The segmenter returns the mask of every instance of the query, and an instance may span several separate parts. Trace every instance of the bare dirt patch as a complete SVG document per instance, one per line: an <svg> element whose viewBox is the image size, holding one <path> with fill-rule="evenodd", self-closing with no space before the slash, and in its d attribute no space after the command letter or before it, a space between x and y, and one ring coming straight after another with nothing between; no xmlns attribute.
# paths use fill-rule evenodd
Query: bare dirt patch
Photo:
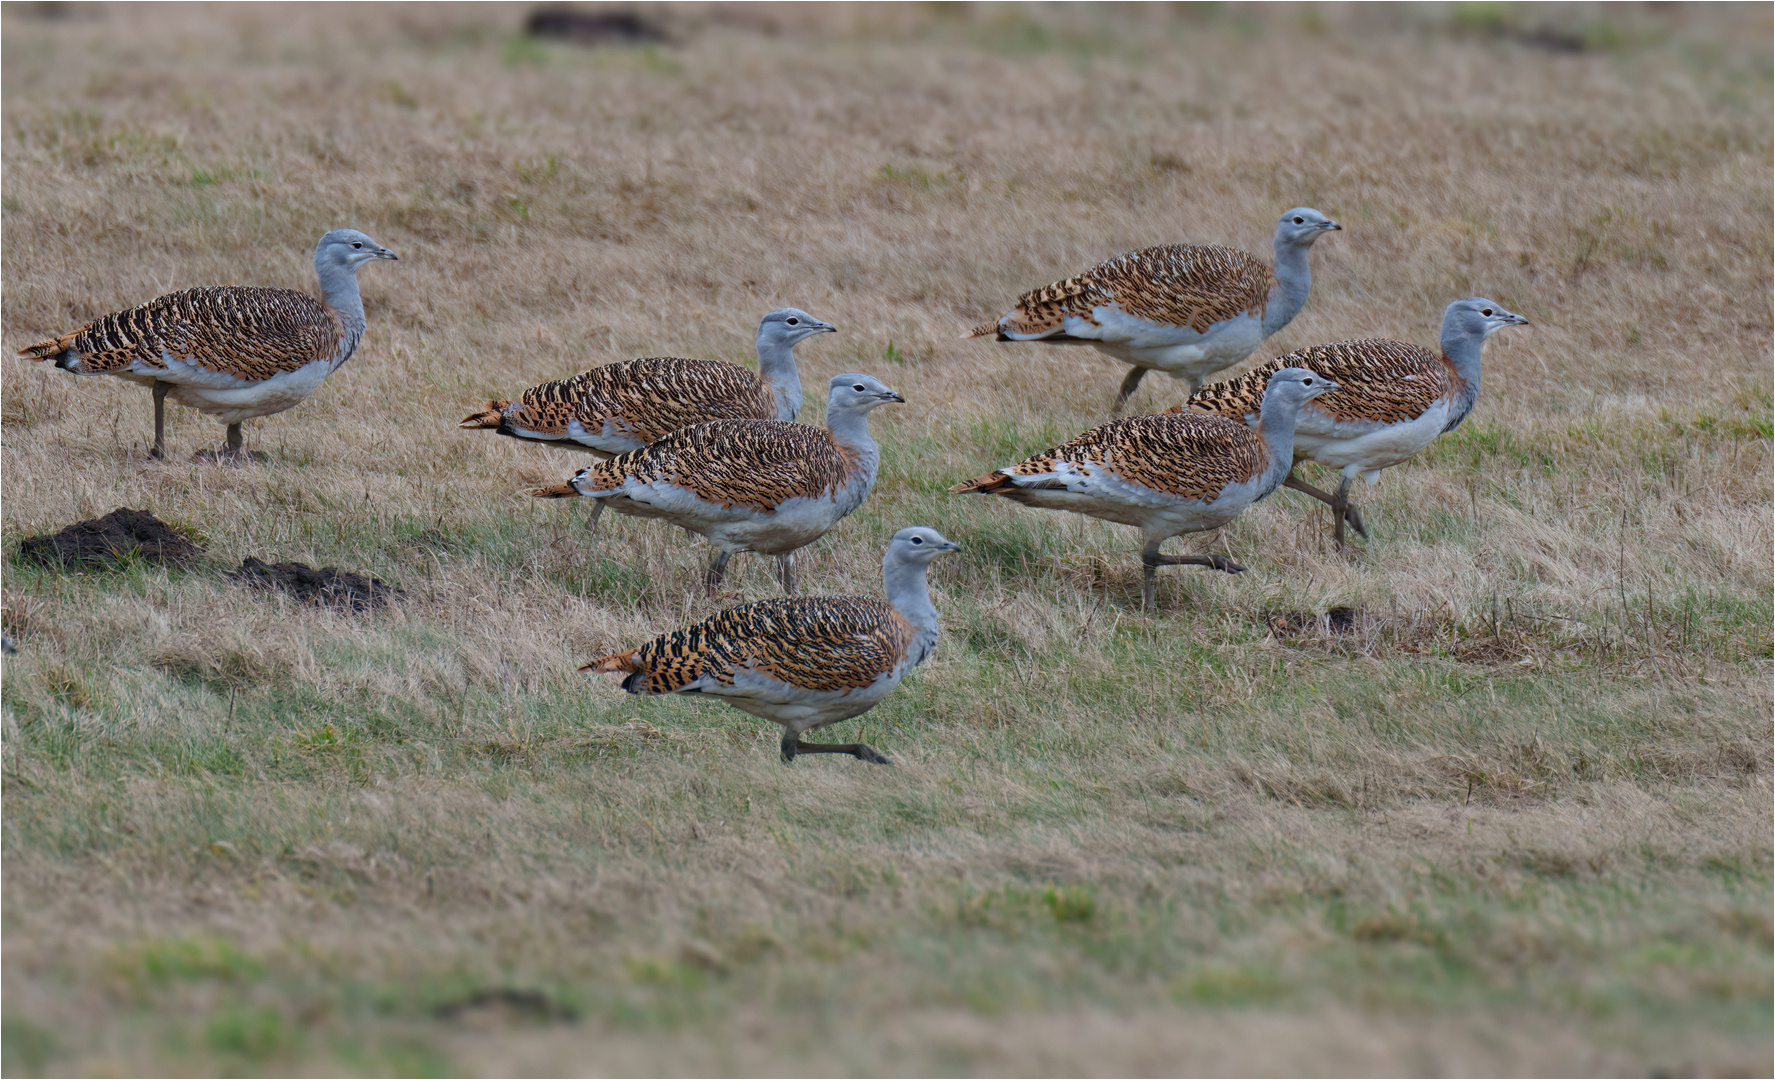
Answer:
<svg viewBox="0 0 1775 1080"><path fill-rule="evenodd" d="M405 592L378 579L329 566L317 569L299 562L267 563L249 555L229 577L238 583L258 588L282 591L305 603L360 612L373 610L405 597Z"/></svg>
<svg viewBox="0 0 1775 1080"><path fill-rule="evenodd" d="M21 543L19 554L22 559L53 568L82 567L113 567L132 556L167 565L184 564L201 553L201 545L146 511L121 507L100 518L80 521L56 533L28 538Z"/></svg>

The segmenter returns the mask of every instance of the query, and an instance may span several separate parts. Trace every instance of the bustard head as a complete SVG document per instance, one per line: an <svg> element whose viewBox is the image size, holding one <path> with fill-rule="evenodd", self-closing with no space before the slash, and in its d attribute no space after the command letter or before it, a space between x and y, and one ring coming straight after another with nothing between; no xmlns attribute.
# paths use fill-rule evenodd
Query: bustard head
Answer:
<svg viewBox="0 0 1775 1080"><path fill-rule="evenodd" d="M959 544L946 538L932 528L920 526L902 528L893 537L884 556L884 562L918 565L927 565L940 556L961 549Z"/></svg>
<svg viewBox="0 0 1775 1080"><path fill-rule="evenodd" d="M857 373L847 373L834 376L829 383L828 414L843 411L859 411L866 412L886 403L904 403L905 399L873 376Z"/></svg>
<svg viewBox="0 0 1775 1080"><path fill-rule="evenodd" d="M1276 245L1310 246L1319 237L1330 231L1341 231L1341 225L1315 209L1304 207L1289 209L1279 220L1275 240Z"/></svg>
<svg viewBox="0 0 1775 1080"><path fill-rule="evenodd" d="M1274 372L1267 382L1262 407L1267 410L1273 403L1297 408L1306 401L1340 389L1339 384L1315 372L1300 367L1287 367Z"/></svg>
<svg viewBox="0 0 1775 1080"><path fill-rule="evenodd" d="M328 232L321 237L316 246L314 260L317 267L325 265L341 265L354 271L360 266L368 262L380 259L398 260L397 255L376 242L366 234L352 229L337 229Z"/></svg>
<svg viewBox="0 0 1775 1080"><path fill-rule="evenodd" d="M1470 297L1454 301L1446 308L1443 323L1444 336L1453 331L1463 336L1477 336L1482 341L1506 326L1530 325L1525 318L1506 309L1492 300L1482 297Z"/></svg>
<svg viewBox="0 0 1775 1080"><path fill-rule="evenodd" d="M796 308L784 308L770 312L763 317L758 327L757 344L761 350L772 345L792 347L808 337L825 332L837 332L835 327Z"/></svg>

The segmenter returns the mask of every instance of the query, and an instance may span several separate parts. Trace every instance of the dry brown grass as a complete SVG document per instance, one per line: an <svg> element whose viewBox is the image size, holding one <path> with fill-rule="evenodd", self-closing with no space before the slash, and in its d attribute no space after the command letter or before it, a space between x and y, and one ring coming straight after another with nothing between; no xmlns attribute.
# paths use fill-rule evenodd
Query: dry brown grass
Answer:
<svg viewBox="0 0 1775 1080"><path fill-rule="evenodd" d="M1377 8L669 7L679 45L625 53L526 42L513 7L16 7L4 19L4 327L13 348L165 290L218 281L311 287L306 251L324 227L362 227L402 256L363 275L371 328L360 354L308 403L248 429L272 463L238 472L183 463L219 434L207 419L172 410L169 464L150 463L147 394L11 361L2 368L7 541L131 505L206 536L209 557L194 569L62 577L9 564L3 622L22 645L4 683L6 1071L963 1072L1756 1072L1769 1062L1770 22L1767 8ZM641 702L572 676L576 662L708 611L693 589L703 552L664 528L619 520L588 548L575 510L519 494L579 460L453 429L470 405L598 362L651 353L748 359L757 315L792 303L841 327L802 350L805 382L867 369L909 398L877 416L884 476L869 504L803 558L810 589L875 591L880 545L902 523L932 523L967 546L935 579L947 640L914 681L854 727L901 764L775 763L771 732L688 702ZM1091 354L954 340L1020 291L1134 246L1191 239L1264 250L1277 211L1304 202L1347 225L1314 251L1315 294L1302 315L1252 360L1318 341L1378 335L1430 343L1447 300L1484 292L1535 323L1490 345L1481 403L1465 427L1361 495L1377 537L1352 558L1330 551L1324 514L1285 492L1200 544L1237 554L1249 575L1162 577L1160 616L1138 613L1138 566L1127 530L945 497L947 485L1099 422L1122 369ZM250 554L370 572L408 590L394 613L344 617L230 586L219 572ZM742 559L732 580L749 597L770 594L769 567Z"/></svg>

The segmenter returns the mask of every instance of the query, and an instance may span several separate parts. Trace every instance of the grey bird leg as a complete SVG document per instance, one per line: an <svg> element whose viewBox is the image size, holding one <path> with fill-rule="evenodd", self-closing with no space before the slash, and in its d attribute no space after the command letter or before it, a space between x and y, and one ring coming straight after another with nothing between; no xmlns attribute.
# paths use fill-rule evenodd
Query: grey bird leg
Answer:
<svg viewBox="0 0 1775 1080"><path fill-rule="evenodd" d="M782 761L792 763L797 754L826 753L848 754L866 762L883 765L892 765L891 759L863 743L841 744L811 743L803 741L793 732L788 732L782 737L781 748Z"/></svg>
<svg viewBox="0 0 1775 1080"><path fill-rule="evenodd" d="M723 551L718 551L708 569L705 580L706 587L712 592L720 585L723 579L726 565L730 557L730 553Z"/></svg>
<svg viewBox="0 0 1775 1080"><path fill-rule="evenodd" d="M237 458L241 456L241 452L243 445L242 424L239 422L227 425L226 434L226 450L229 456Z"/></svg>
<svg viewBox="0 0 1775 1080"><path fill-rule="evenodd" d="M152 391L154 406L155 434L154 443L149 455L154 459L163 460L165 456L164 437L164 400L172 384L162 381L156 381L153 385Z"/></svg>
<svg viewBox="0 0 1775 1080"><path fill-rule="evenodd" d="M1342 534L1345 521L1365 540L1369 539L1361 511L1348 503L1348 490L1353 479L1346 477L1340 484L1337 494L1330 494L1294 477L1291 473L1283 482L1283 486L1293 488L1325 503L1333 508L1336 519L1335 532L1335 541L1341 549L1343 543Z"/></svg>
<svg viewBox="0 0 1775 1080"><path fill-rule="evenodd" d="M603 501L599 500L595 502L594 508L586 521L585 526L589 533L595 535L598 521L605 508Z"/></svg>
<svg viewBox="0 0 1775 1080"><path fill-rule="evenodd" d="M793 552L776 556L779 568L779 577L785 596L795 595L793 563Z"/></svg>
<svg viewBox="0 0 1775 1080"><path fill-rule="evenodd" d="M1232 574L1244 572L1246 568L1224 557L1216 555L1199 556L1195 555L1166 555L1159 552L1157 543L1153 543L1143 550L1141 556L1144 570L1143 589L1143 608L1156 607L1156 567L1167 565L1195 565L1206 566Z"/></svg>
<svg viewBox="0 0 1775 1080"><path fill-rule="evenodd" d="M1141 367L1133 367L1123 381L1112 411L1112 418L1119 417L1126 404L1136 391L1140 383L1147 373L1149 369Z"/></svg>

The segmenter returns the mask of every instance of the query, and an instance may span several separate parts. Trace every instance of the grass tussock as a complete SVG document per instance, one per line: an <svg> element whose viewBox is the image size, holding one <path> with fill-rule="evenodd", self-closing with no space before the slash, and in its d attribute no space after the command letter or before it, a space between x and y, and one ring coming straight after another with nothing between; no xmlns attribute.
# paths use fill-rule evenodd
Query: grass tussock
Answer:
<svg viewBox="0 0 1775 1080"><path fill-rule="evenodd" d="M1768 12L1751 8L1622 9L1483 4L1417 8L907 6L658 8L666 44L596 49L525 37L511 8L6 8L2 41L6 339L14 348L177 287L230 282L312 288L307 251L324 228L361 227L402 256L362 275L371 328L356 358L307 403L247 430L268 464L236 471L187 462L220 434L196 413L169 410L167 464L146 459L152 408L141 388L0 364L5 632L19 643L0 688L4 775L4 1072L703 1073L1742 1072L1766 1067L1770 1043L1771 257ZM965 544L931 579L946 638L917 676L845 731L894 755L895 769L775 758L776 733L737 713L635 697L575 675L577 663L776 588L768 560L736 559L724 599L696 591L706 550L655 524L608 519L590 544L576 507L524 497L584 460L454 427L474 405L602 362L664 353L750 362L757 316L792 304L840 327L800 351L807 386L849 369L876 373L909 400L876 416L884 468L870 502L797 560L810 590L874 593L886 537L922 522ZM1448 300L1484 293L1532 320L1489 345L1481 401L1468 423L1358 495L1375 537L1350 556L1332 550L1326 514L1289 491L1179 548L1232 554L1250 574L1163 573L1158 614L1140 613L1137 547L1126 529L946 495L947 487L1100 423L1121 369L1093 353L955 340L1023 290L1149 243L1214 240L1263 253L1280 209L1314 204L1347 227L1315 248L1313 299L1251 362L1315 342L1373 336L1431 343ZM204 548L182 564L41 565L18 557L19 541L122 506L147 508ZM314 605L231 578L246 558L348 569L404 591L376 611ZM1146 380L1138 407L1170 406L1166 380Z"/></svg>

